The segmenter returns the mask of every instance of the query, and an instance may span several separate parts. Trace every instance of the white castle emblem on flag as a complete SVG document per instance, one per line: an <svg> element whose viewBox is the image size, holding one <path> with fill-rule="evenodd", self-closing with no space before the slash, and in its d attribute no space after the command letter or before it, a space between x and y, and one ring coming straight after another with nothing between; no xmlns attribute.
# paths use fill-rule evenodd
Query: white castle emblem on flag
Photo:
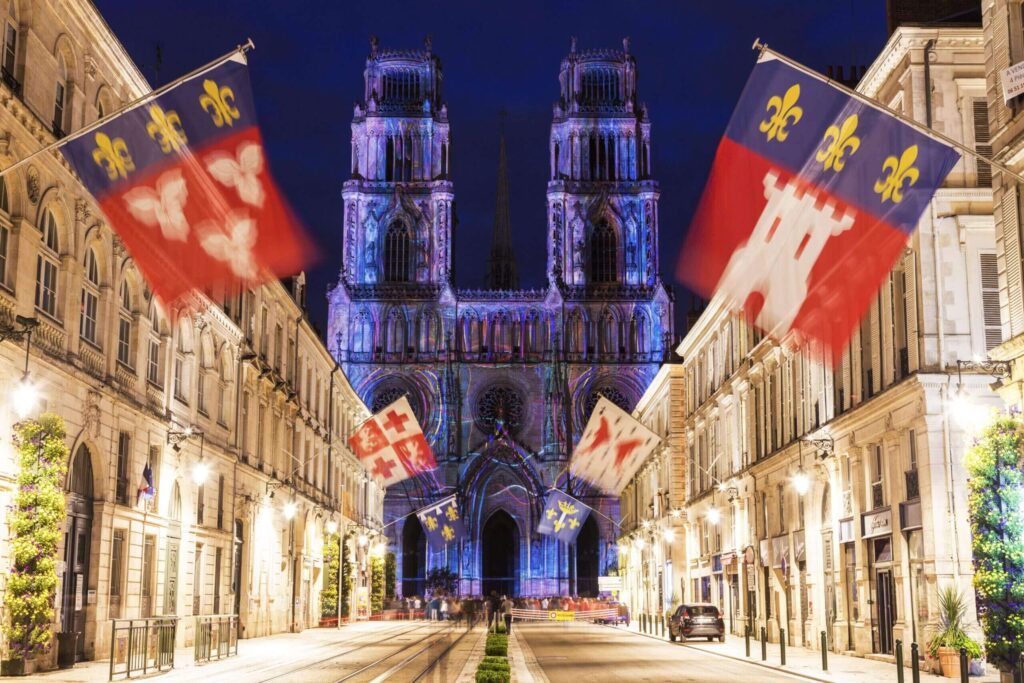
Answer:
<svg viewBox="0 0 1024 683"><path fill-rule="evenodd" d="M763 305L752 321L761 329L781 336L788 332L808 293L808 281L810 273L829 239L851 228L856 217L854 210L839 212L833 202L821 200L814 191L798 183L781 181L777 172L769 170L763 181L767 203L746 243L734 252L716 289L738 306L745 306L751 294L758 293L763 297Z"/></svg>

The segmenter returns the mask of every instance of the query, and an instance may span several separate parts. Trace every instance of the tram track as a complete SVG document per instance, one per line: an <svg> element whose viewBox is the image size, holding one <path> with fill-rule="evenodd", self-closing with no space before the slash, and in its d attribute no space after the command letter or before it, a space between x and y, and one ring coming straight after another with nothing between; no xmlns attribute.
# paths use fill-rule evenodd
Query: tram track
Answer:
<svg viewBox="0 0 1024 683"><path fill-rule="evenodd" d="M453 626L440 633L436 638L432 638L424 645L417 650L372 679L371 683L400 680L404 683L419 683L443 661L448 657L450 652L458 645L473 628L466 629ZM407 667L418 659L425 653L430 653L433 648L455 632L459 633L458 637L448 642L440 652L433 656L428 658L426 665L419 669L409 678L404 677L398 678L405 671ZM335 683L345 683L353 679L357 675L374 668L400 654L406 652L408 648L404 648L379 659L360 670L335 681Z"/></svg>
<svg viewBox="0 0 1024 683"><path fill-rule="evenodd" d="M291 669L265 678L261 677L257 679L262 683L284 679L303 671L322 666L341 657L375 646L380 646L390 639L397 638L425 629L435 630L432 624L419 624L406 629L404 624L397 629L369 634L364 639L361 635L360 639L344 650ZM262 674L282 666L280 663L263 669L258 672L246 672L251 673ZM320 649L329 649L337 645L327 644Z"/></svg>

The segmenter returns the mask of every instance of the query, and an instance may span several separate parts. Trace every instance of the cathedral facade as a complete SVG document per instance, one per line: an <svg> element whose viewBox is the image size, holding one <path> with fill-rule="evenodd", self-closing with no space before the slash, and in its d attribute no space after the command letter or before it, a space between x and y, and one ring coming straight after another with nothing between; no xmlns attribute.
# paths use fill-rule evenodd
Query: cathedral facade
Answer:
<svg viewBox="0 0 1024 683"><path fill-rule="evenodd" d="M462 594L498 591L514 594L597 594L597 578L617 566L618 499L599 495L565 474L570 454L601 394L630 411L661 364L672 339L673 299L660 280L658 261L658 185L650 173L650 124L645 106L637 100L637 67L626 40L622 50L576 50L575 40L559 71L559 91L549 138L550 176L547 188L546 286L536 289L519 289L513 260L503 139L499 167L498 193L486 289L459 289L454 281L455 189L450 177L451 130L442 93L442 66L429 44L416 51L382 49L373 39L366 64L364 98L355 107L352 125L351 179L344 183L343 261L338 285L330 291L328 342L357 392L375 412L406 394L433 446L439 466L434 475L403 482L387 490L385 520L391 548L397 555L398 584L403 594L423 594L427 572L446 565L459 575ZM546 490L554 486L569 490L594 509L572 548L535 533ZM407 513L457 491L469 535L445 552L427 548L417 519Z"/></svg>

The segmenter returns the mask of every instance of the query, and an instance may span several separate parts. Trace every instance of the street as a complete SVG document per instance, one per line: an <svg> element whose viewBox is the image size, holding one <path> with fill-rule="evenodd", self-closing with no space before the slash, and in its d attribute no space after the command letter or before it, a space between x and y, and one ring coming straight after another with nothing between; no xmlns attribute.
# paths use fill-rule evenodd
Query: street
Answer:
<svg viewBox="0 0 1024 683"><path fill-rule="evenodd" d="M799 680L792 676L771 671L757 666L723 658L692 648L644 637L621 629L583 624L557 625L539 624L517 624L515 628L521 642L525 641L543 672L551 683L617 682L627 678L632 681L697 681L711 683L745 678L764 682Z"/></svg>

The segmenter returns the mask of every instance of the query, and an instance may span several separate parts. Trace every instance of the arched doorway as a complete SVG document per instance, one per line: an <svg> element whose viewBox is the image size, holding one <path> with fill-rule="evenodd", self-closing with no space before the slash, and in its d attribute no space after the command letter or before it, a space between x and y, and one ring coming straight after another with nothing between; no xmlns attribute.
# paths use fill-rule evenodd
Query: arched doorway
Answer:
<svg viewBox="0 0 1024 683"><path fill-rule="evenodd" d="M169 507L169 521L167 533L167 543L165 559L165 574L163 615L177 615L178 577L182 528L182 515L180 486L176 480L173 485Z"/></svg>
<svg viewBox="0 0 1024 683"><path fill-rule="evenodd" d="M87 592L89 584L90 564L91 527L93 515L93 469L89 449L83 444L77 450L71 465L68 481L64 546L65 569L62 596L62 631L78 633L76 660L85 659L85 631L87 619Z"/></svg>
<svg viewBox="0 0 1024 683"><path fill-rule="evenodd" d="M516 595L518 582L519 538L518 529L512 517L506 511L500 510L491 515L483 527L482 536L482 586L484 595L489 595L491 591L495 591L500 595Z"/></svg>
<svg viewBox="0 0 1024 683"><path fill-rule="evenodd" d="M411 515L404 524L402 535L402 596L424 595L427 553L426 546L426 539L419 521L416 515Z"/></svg>
<svg viewBox="0 0 1024 683"><path fill-rule="evenodd" d="M577 594L582 597L597 597L598 591L599 559L599 535L596 522L591 514L584 523L576 540Z"/></svg>

